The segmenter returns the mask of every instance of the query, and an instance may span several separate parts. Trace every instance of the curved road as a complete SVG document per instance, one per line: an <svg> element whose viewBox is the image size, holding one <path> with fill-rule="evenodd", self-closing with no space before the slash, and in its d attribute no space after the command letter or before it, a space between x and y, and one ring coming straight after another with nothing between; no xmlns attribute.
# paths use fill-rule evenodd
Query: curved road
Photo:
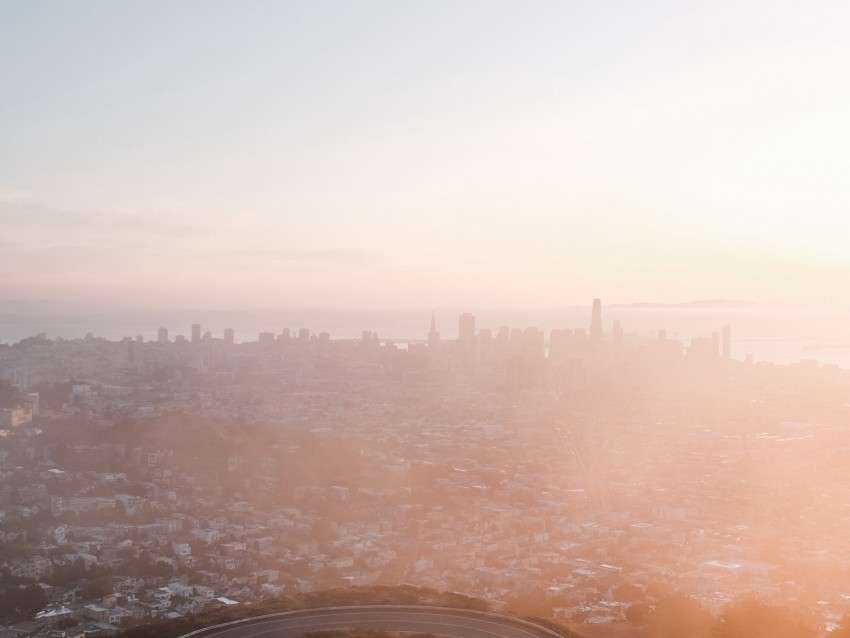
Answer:
<svg viewBox="0 0 850 638"><path fill-rule="evenodd" d="M193 632L180 638L293 638L297 638L308 632L350 628L357 628L418 633L428 633L451 638L561 638L559 634L537 625L509 617L483 612L444 608L401 606L362 606L313 609L288 612L228 623Z"/></svg>

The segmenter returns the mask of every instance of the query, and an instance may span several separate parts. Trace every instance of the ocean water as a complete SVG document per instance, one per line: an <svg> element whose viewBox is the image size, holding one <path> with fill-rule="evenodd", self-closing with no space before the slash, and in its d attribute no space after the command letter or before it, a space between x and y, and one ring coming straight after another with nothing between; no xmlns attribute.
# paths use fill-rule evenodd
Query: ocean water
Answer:
<svg viewBox="0 0 850 638"><path fill-rule="evenodd" d="M189 335L192 323L201 323L203 333L209 331L218 338L226 327L234 328L237 342L256 340L259 332L268 331L278 334L286 326L292 331L307 327L313 333L328 332L333 339L359 338L364 330L375 332L383 339L404 342L425 340L430 324L431 310L346 310L275 308L258 310L201 310L118 312L55 312L35 311L19 313L0 310L0 343L11 344L43 332L50 338L82 338L88 333L111 340L140 336L147 340L155 340L159 326L168 327L171 340L178 334ZM602 308L605 330L610 331L613 319L619 320L625 332L651 336L664 329L669 338L678 338L687 345L691 338L720 332L725 324L732 328L732 358L743 359L750 353L755 360L782 364L808 360L850 368L850 310L750 307L612 306ZM535 326L547 332L554 328L589 328L590 307L572 307L563 309L537 310L510 310L440 309L435 310L438 329L445 340L457 338L457 318L460 313L470 311L476 315L476 327L496 330L501 326L520 328Z"/></svg>

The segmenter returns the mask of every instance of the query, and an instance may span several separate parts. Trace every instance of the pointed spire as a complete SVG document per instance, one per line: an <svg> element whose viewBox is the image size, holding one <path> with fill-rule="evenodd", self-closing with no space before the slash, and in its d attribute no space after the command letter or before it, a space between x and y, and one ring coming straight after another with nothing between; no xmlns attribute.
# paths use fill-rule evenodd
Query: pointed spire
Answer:
<svg viewBox="0 0 850 638"><path fill-rule="evenodd" d="M428 335L428 343L429 347L433 350L437 348L439 344L440 336L439 332L437 330L436 325L435 312L432 311L431 324L430 329Z"/></svg>

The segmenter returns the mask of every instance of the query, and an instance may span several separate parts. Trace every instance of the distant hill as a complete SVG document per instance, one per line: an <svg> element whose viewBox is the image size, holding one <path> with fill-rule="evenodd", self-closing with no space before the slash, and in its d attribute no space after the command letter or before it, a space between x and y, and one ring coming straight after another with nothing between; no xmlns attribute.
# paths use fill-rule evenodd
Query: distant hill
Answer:
<svg viewBox="0 0 850 638"><path fill-rule="evenodd" d="M762 306L758 303L738 300L714 299L712 300L697 300L688 302L676 303L668 303L638 302L626 304L611 304L607 306L610 308L658 309L701 309L720 308L724 309L747 308L756 308Z"/></svg>

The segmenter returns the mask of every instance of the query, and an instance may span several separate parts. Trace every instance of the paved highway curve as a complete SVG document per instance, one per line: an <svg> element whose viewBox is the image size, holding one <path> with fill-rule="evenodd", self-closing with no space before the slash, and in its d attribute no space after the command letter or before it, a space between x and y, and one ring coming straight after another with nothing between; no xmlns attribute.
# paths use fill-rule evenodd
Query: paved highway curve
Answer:
<svg viewBox="0 0 850 638"><path fill-rule="evenodd" d="M240 620L195 631L185 635L180 638L297 638L308 632L350 628L357 628L418 633L428 633L451 638L562 638L559 634L543 627L514 618L490 613L448 608L386 605L382 606L367 606L324 608L287 612Z"/></svg>

